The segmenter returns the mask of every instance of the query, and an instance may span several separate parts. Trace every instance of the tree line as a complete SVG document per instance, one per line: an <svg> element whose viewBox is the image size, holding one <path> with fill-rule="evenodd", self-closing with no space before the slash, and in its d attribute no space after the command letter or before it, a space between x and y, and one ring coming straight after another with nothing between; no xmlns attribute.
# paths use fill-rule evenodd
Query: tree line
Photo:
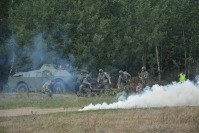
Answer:
<svg viewBox="0 0 199 133"><path fill-rule="evenodd" d="M26 54L22 54L29 48L33 48L33 38L39 34L43 36L41 45L46 44L46 51L52 55L59 55L61 59L67 59L74 56L74 61L73 66L79 68L85 67L91 71L97 71L100 67L109 72L113 75L121 69L126 70L136 77L142 66L146 66L151 78L158 80L175 80L178 72L184 71L191 80L198 72L199 64L199 16L198 12L199 8L199 1L195 0L116 0L37 0L3 0L1 3L1 34L0 42L1 58L1 69L2 76L5 72L9 73L12 62L12 57L10 53L14 52L15 58L14 66L20 67L32 63L32 59ZM47 55L39 64L50 62ZM8 45L10 38L14 37L15 43Z"/></svg>

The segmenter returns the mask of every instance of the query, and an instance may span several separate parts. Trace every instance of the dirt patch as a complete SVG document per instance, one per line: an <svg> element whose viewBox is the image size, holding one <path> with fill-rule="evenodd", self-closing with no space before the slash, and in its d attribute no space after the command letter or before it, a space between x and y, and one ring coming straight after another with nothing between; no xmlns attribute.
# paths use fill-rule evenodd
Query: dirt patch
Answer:
<svg viewBox="0 0 199 133"><path fill-rule="evenodd" d="M11 116L16 116L27 115L42 114L54 113L61 112L77 111L78 111L78 108L59 108L47 109L43 109L31 107L27 107L23 108L11 109L4 110L0 110L0 117Z"/></svg>

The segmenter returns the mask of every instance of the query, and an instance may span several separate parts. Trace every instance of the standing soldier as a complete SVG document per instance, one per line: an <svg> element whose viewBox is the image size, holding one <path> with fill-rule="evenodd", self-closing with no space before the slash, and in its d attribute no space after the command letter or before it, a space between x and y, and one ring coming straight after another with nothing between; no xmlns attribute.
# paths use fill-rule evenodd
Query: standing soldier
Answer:
<svg viewBox="0 0 199 133"><path fill-rule="evenodd" d="M118 89L123 88L128 89L130 89L125 87L130 87L130 84L131 76L128 72L120 70L119 72L118 85Z"/></svg>
<svg viewBox="0 0 199 133"><path fill-rule="evenodd" d="M98 87L103 90L106 89L110 88L109 87L110 84L111 86L111 79L110 75L106 72L105 72L101 69L99 69L98 77L97 78L97 82L99 86Z"/></svg>
<svg viewBox="0 0 199 133"><path fill-rule="evenodd" d="M149 83L149 75L147 71L146 72L146 67L144 66L143 65L142 70L139 74L139 77L142 83L143 87L147 86Z"/></svg>

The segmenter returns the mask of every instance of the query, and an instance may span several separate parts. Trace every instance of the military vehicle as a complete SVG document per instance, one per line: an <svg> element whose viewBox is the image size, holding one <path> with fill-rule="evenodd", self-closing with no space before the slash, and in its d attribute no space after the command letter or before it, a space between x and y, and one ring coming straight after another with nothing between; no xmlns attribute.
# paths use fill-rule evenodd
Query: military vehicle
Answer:
<svg viewBox="0 0 199 133"><path fill-rule="evenodd" d="M26 72L19 72L8 78L7 87L10 90L14 91L31 92L40 92L42 91L42 87L46 82L53 81L52 91L55 93L62 93L73 90L70 87L72 86L73 82L72 83L73 78L72 74L71 74L66 70L63 68L57 67L53 64L45 64L38 70L34 70Z"/></svg>

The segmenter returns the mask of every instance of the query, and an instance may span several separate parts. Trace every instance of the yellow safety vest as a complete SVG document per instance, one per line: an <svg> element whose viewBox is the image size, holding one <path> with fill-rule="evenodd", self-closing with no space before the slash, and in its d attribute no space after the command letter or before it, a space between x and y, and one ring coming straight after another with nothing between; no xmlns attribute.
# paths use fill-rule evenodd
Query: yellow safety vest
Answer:
<svg viewBox="0 0 199 133"><path fill-rule="evenodd" d="M184 74L180 74L179 80L181 83L185 81L186 79L186 75Z"/></svg>

